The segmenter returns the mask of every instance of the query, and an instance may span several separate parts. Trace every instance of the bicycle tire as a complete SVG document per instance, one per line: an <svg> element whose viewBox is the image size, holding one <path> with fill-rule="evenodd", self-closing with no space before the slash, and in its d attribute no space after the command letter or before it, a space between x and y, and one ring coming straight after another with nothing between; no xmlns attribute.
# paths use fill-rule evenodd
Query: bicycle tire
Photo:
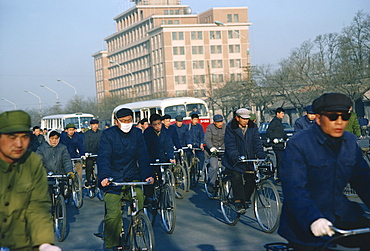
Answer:
<svg viewBox="0 0 370 251"><path fill-rule="evenodd" d="M76 172L74 178L72 178L72 196L74 203L75 207L77 208L81 208L83 202L82 191L82 182L78 174Z"/></svg>
<svg viewBox="0 0 370 251"><path fill-rule="evenodd" d="M87 189L87 194L90 199L93 199L95 196L95 188L91 187Z"/></svg>
<svg viewBox="0 0 370 251"><path fill-rule="evenodd" d="M256 186L253 198L253 207L255 216L259 225L264 232L269 233L273 233L277 228L279 224L280 215L281 211L281 206L280 197L277 190L275 186L271 181L267 180L263 180Z"/></svg>
<svg viewBox="0 0 370 251"><path fill-rule="evenodd" d="M170 170L169 168L165 170L164 173L165 183L169 184L173 187L175 187L175 180L173 172L172 173L171 168Z"/></svg>
<svg viewBox="0 0 370 251"><path fill-rule="evenodd" d="M97 186L96 189L96 196L100 201L104 201L104 191Z"/></svg>
<svg viewBox="0 0 370 251"><path fill-rule="evenodd" d="M189 165L187 161L188 160L183 160L182 165L184 168L186 172L187 183L186 192L189 192L191 186L190 182L191 184L190 171Z"/></svg>
<svg viewBox="0 0 370 251"><path fill-rule="evenodd" d="M209 181L208 183L208 178L209 174L208 174L210 166L209 165L208 163L206 166L205 164L204 173L204 184L206 195L207 195L209 199L213 199L215 194L216 193L213 193L209 192L208 187Z"/></svg>
<svg viewBox="0 0 370 251"><path fill-rule="evenodd" d="M67 221L66 210L66 206L64 197L61 195L59 195L56 200L55 202L54 209L54 228L56 237L59 242L61 242L65 240L66 234L66 227Z"/></svg>
<svg viewBox="0 0 370 251"><path fill-rule="evenodd" d="M199 163L199 159L195 158L192 162L190 174L191 176L191 185L192 187L196 187L198 183L200 176Z"/></svg>
<svg viewBox="0 0 370 251"><path fill-rule="evenodd" d="M130 228L130 250L139 250L137 251L143 250L150 251L155 250L155 245L154 232L150 221L146 214L142 212L141 212L131 218Z"/></svg>
<svg viewBox="0 0 370 251"><path fill-rule="evenodd" d="M177 199L183 199L185 195L187 187L187 184L186 171L184 167L178 164L174 167L173 172L175 183L175 195Z"/></svg>
<svg viewBox="0 0 370 251"><path fill-rule="evenodd" d="M349 183L348 183L344 189L343 193L348 197L358 197L358 195L356 191L351 187Z"/></svg>
<svg viewBox="0 0 370 251"><path fill-rule="evenodd" d="M171 234L172 234L175 228L176 220L176 210L175 195L174 188L168 184L165 184L162 188L161 198L160 205L160 209L163 226L164 226L166 233Z"/></svg>
<svg viewBox="0 0 370 251"><path fill-rule="evenodd" d="M236 212L234 206L233 201L233 197L231 185L231 182L229 178L224 178L220 184L220 197L221 203L220 201L221 209L222 213L227 224L232 226L236 225L240 218L240 214Z"/></svg>
<svg viewBox="0 0 370 251"><path fill-rule="evenodd" d="M153 203L154 201L155 205L150 204L145 207L144 209L144 213L146 214L150 221L152 225L153 226L154 226L156 219L156 217L158 213L158 207L159 203L158 201L160 194L160 189L159 187L155 187L154 190L153 199Z"/></svg>

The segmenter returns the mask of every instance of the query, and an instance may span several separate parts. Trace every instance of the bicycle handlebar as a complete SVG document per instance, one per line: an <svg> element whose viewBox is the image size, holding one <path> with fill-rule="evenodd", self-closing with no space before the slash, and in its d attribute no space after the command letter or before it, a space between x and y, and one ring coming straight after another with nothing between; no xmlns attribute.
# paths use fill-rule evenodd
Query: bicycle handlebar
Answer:
<svg viewBox="0 0 370 251"><path fill-rule="evenodd" d="M333 226L330 226L330 227L332 230L345 236L361 234L366 233L370 233L370 228L363 228L357 229L345 230L337 228Z"/></svg>
<svg viewBox="0 0 370 251"><path fill-rule="evenodd" d="M159 163L161 162L156 162L154 163L150 163L151 166L167 166L174 165L174 163L168 162Z"/></svg>
<svg viewBox="0 0 370 251"><path fill-rule="evenodd" d="M139 182L141 181L135 182L115 182L114 183L113 178L108 178L108 180L110 183L110 185L115 186L129 186L146 185L150 185L150 182L149 181Z"/></svg>
<svg viewBox="0 0 370 251"><path fill-rule="evenodd" d="M97 157L99 156L97 154L87 153L86 152L86 156L85 154L86 158L90 158Z"/></svg>

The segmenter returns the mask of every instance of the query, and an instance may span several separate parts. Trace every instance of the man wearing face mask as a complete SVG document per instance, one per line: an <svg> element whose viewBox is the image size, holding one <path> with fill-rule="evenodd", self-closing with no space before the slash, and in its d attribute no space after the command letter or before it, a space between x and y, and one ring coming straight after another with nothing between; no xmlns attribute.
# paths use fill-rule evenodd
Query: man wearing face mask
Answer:
<svg viewBox="0 0 370 251"><path fill-rule="evenodd" d="M125 108L121 108L115 112L115 126L109 128L103 131L99 145L97 161L98 171L98 179L105 193L104 197L106 212L104 220L104 228L105 246L106 250L115 250L119 244L119 235L121 231L121 197L125 194L127 189L120 187L115 187L109 186L108 178L112 178L117 182L145 181L154 182L152 168L150 165L148 154L142 131L132 125L133 113L131 109ZM144 198L141 189L136 188L136 191L139 203L138 207L139 211L143 206Z"/></svg>

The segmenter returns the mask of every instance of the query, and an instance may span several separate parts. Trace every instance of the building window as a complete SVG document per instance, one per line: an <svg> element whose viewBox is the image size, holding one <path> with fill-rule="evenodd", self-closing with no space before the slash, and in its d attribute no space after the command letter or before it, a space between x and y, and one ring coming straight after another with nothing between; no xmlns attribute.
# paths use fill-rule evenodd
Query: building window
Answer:
<svg viewBox="0 0 370 251"><path fill-rule="evenodd" d="M174 20L174 24L179 24L179 20Z"/></svg>
<svg viewBox="0 0 370 251"><path fill-rule="evenodd" d="M222 68L222 60L211 60L211 68Z"/></svg>
<svg viewBox="0 0 370 251"><path fill-rule="evenodd" d="M229 45L229 53L234 53L234 45Z"/></svg>
<svg viewBox="0 0 370 251"><path fill-rule="evenodd" d="M240 53L240 45L235 45L235 53Z"/></svg>
<svg viewBox="0 0 370 251"><path fill-rule="evenodd" d="M173 24L173 20L168 20L168 24L171 25Z"/></svg>
<svg viewBox="0 0 370 251"><path fill-rule="evenodd" d="M192 54L203 54L203 46L192 46Z"/></svg>
<svg viewBox="0 0 370 251"><path fill-rule="evenodd" d="M166 24L166 20L162 20L162 25L165 25Z"/></svg>
<svg viewBox="0 0 370 251"><path fill-rule="evenodd" d="M204 61L193 61L193 69L204 69Z"/></svg>
<svg viewBox="0 0 370 251"><path fill-rule="evenodd" d="M241 66L241 60L240 59L236 59L235 62L236 67L240 68Z"/></svg>
<svg viewBox="0 0 370 251"><path fill-rule="evenodd" d="M227 22L232 22L232 14L227 14Z"/></svg>
<svg viewBox="0 0 370 251"><path fill-rule="evenodd" d="M224 82L223 74L219 74L218 77L218 82Z"/></svg>
<svg viewBox="0 0 370 251"><path fill-rule="evenodd" d="M231 68L235 67L235 64L234 59L230 59L230 66Z"/></svg>
<svg viewBox="0 0 370 251"><path fill-rule="evenodd" d="M210 31L210 39L221 39L221 31Z"/></svg>
<svg viewBox="0 0 370 251"><path fill-rule="evenodd" d="M239 22L239 15L238 14L234 14L234 22Z"/></svg>
<svg viewBox="0 0 370 251"><path fill-rule="evenodd" d="M178 15L179 15L180 11L179 13L179 10L175 10L175 14Z"/></svg>
<svg viewBox="0 0 370 251"><path fill-rule="evenodd" d="M168 10L164 10L164 15L168 15Z"/></svg>
<svg viewBox="0 0 370 251"><path fill-rule="evenodd" d="M172 40L184 40L184 33L182 32L172 32Z"/></svg>
<svg viewBox="0 0 370 251"><path fill-rule="evenodd" d="M184 70L185 68L185 61L175 61L174 64L174 69L177 70Z"/></svg>
<svg viewBox="0 0 370 251"><path fill-rule="evenodd" d="M178 55L178 47L173 47L173 55Z"/></svg>
<svg viewBox="0 0 370 251"><path fill-rule="evenodd" d="M191 40L199 40L203 39L203 35L202 31L192 31L191 34Z"/></svg>
<svg viewBox="0 0 370 251"><path fill-rule="evenodd" d="M238 73L237 76L237 81L242 81L242 77L241 73Z"/></svg>
<svg viewBox="0 0 370 251"><path fill-rule="evenodd" d="M174 10L170 10L170 15L174 15Z"/></svg>

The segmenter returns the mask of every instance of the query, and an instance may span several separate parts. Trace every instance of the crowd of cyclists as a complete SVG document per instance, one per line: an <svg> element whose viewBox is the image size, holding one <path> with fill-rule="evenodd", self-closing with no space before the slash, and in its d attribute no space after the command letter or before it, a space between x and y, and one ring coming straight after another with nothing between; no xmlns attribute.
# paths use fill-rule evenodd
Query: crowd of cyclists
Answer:
<svg viewBox="0 0 370 251"><path fill-rule="evenodd" d="M84 188L90 188L95 181L104 192L105 211L104 220L104 250L116 250L120 247L121 219L121 198L127 194L127 187L109 185L112 179L117 182L146 181L151 184L161 177L161 169L149 163L175 163L180 161L176 154L186 153L188 164L193 156L192 148L201 149L194 152L199 160L199 173L203 173L204 167L208 168L206 180L206 190L212 194L215 189L215 182L219 166L219 155L213 154L223 150L222 167L230 174L235 211L239 214L244 214L251 205L251 198L255 185L255 176L250 163L240 161L241 158L254 159L266 159L266 151L260 139L256 123L251 118L256 119L249 108L243 108L236 110L230 122L226 124L223 116L219 114L213 115L213 122L207 128L205 133L199 121L199 112L194 111L190 114L191 122L185 125L181 114L175 117L175 123L171 124L171 116L155 114L141 120L137 124L133 124L133 111L127 108L122 108L114 113L114 125L104 130L99 130L99 121L95 119L90 121L90 129L82 133L77 133L75 124L67 124L65 131L47 130L42 131L40 127L33 127L28 149L40 155L46 172L71 176L77 175L82 181L84 167L85 177ZM308 164L303 163L308 157L304 155L301 160L296 160L297 150L292 146L285 149L287 145L294 144L297 140L287 143L288 139L281 124L285 111L280 107L276 111L267 131L267 136L271 140L276 159L276 182L282 182L284 195L283 219L279 232L297 250L315 250L323 245L324 241L334 233L329 229L338 218L340 223L347 222L343 212L338 212L332 216L318 201L315 189L311 191L310 171L295 174L294 170L290 161L297 161L297 167L322 165L327 162L323 159L315 161L307 160ZM298 119L295 126L300 136L317 129L329 140L329 147L333 147L335 157L339 154L341 148L352 138L346 134L344 139L342 128L329 129L329 123L347 123L351 104L348 97L328 94L322 96L314 101L313 106L306 107L306 115ZM351 182L357 189L361 198L369 206L369 184L364 183L370 179L369 168L361 159L353 160L354 171L344 171L348 176L345 183ZM291 198L297 199L294 189L304 189L300 199L308 208L313 207L316 215L311 215L307 229L297 228L300 219L294 218L297 211L304 210L297 215L302 218L310 211L294 203ZM137 190L138 210L151 206L155 186L144 186L144 191ZM17 133L19 131L0 131L0 135ZM357 156L357 147L351 145L354 156ZM325 171L325 175L332 176L323 167L317 171ZM292 184L293 180L299 180L302 184ZM332 146L331 140L336 142L340 145ZM340 185L344 185L344 177L341 177ZM93 172L97 172L97 182L94 178ZM321 182L328 182L332 179L325 179ZM311 155L319 154L312 150ZM298 236L292 233L298 233L305 237ZM326 198L332 202L332 196ZM341 201L340 205L348 203ZM75 159L73 166L71 159ZM93 170L96 163L97 170ZM98 157L88 158L93 155ZM338 200L344 200L341 196ZM307 200L302 200L307 196Z"/></svg>

